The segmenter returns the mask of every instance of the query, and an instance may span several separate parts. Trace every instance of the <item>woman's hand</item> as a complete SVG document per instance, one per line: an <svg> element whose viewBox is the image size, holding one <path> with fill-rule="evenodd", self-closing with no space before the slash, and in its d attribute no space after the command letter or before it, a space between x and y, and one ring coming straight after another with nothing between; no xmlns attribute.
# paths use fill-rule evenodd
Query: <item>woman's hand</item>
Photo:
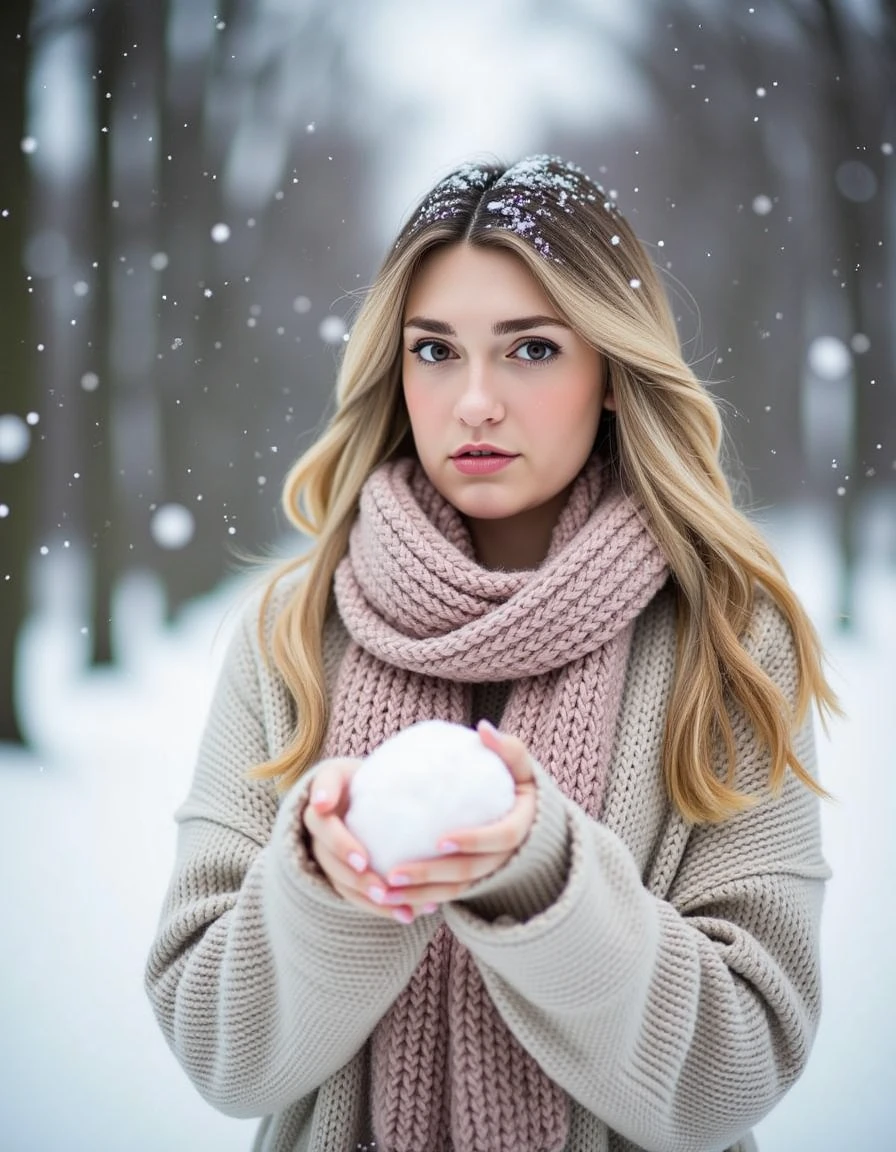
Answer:
<svg viewBox="0 0 896 1152"><path fill-rule="evenodd" d="M411 923L418 912L434 912L436 904L426 901L414 908L405 901L387 900L387 886L384 879L371 870L366 849L351 833L343 821L350 801L349 790L351 779L362 763L362 759L342 758L327 761L321 765L313 783L309 802L304 810L303 821L310 837L312 854L335 891L349 902L371 913L396 919L402 923Z"/></svg>
<svg viewBox="0 0 896 1152"><path fill-rule="evenodd" d="M348 808L350 780L362 761L355 759L336 759L322 765L315 779L304 817L315 858L335 890L350 902L374 914L391 916L403 923L410 923L419 914L433 913L439 904L460 898L474 884L500 868L525 841L535 817L536 793L532 759L524 744L514 736L499 732L485 720L476 729L484 745L501 757L516 782L516 798L512 810L499 821L477 827L459 829L440 838L438 857L399 864L384 879L371 870L365 848L349 831L342 820Z"/></svg>

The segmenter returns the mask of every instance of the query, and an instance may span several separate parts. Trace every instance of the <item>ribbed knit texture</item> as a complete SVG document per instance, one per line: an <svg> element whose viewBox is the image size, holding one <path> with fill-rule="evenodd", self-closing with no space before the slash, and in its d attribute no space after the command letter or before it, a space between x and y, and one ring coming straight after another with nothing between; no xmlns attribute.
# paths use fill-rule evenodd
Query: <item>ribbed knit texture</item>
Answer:
<svg viewBox="0 0 896 1152"><path fill-rule="evenodd" d="M500 726L520 738L564 793L595 820L599 817L634 620L666 580L666 563L633 504L616 488L604 484L601 463L593 458L575 481L554 531L546 559L535 571L495 572L480 567L460 514L438 494L415 459L403 458L379 467L364 486L348 553L335 574L336 605L352 639L339 671L324 755L364 756L400 728L429 717L469 724L473 682L515 680ZM516 1152L520 1149L562 1152L568 1133L568 1097L514 1037L493 1004L474 961L446 926L441 926L408 985L375 1029L372 1047L372 1104L375 1135L383 1152Z"/></svg>
<svg viewBox="0 0 896 1152"><path fill-rule="evenodd" d="M691 828L672 808L663 778L663 729L676 667L675 593L667 584L636 621L600 820L590 819L541 769L536 773L537 811L529 836L511 861L457 900L407 926L356 907L335 893L308 853L301 821L316 774L310 770L284 796L246 771L281 753L294 734L297 712L286 684L266 656L267 630L296 585L283 583L259 638L257 601L246 606L225 656L186 799L177 812L177 854L146 968L147 990L166 1041L199 1093L227 1115L262 1117L254 1152L353 1152L370 1141L370 1038L378 1022L408 983L442 922L469 951L502 1018L570 1099L567 1152L697 1152L748 1147L744 1135L775 1106L805 1067L820 1013L819 925L827 868L821 850L818 799L788 773L780 797L767 795L769 759L743 710L732 707L737 786L762 797L756 807L718 825ZM760 591L744 645L793 704L799 685L793 639L778 608ZM330 699L349 637L335 611L324 629L323 652ZM815 764L811 718L794 735L796 753L810 772ZM724 778L727 766L721 750L712 769Z"/></svg>

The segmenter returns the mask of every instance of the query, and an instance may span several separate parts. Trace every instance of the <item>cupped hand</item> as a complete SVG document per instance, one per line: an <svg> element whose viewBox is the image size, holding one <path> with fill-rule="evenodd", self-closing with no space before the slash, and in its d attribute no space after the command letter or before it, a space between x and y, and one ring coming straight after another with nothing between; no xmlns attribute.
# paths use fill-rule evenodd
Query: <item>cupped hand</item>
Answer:
<svg viewBox="0 0 896 1152"><path fill-rule="evenodd" d="M322 762L313 781L310 798L302 817L310 838L312 854L334 890L347 901L373 914L393 918L403 923L411 923L417 913L436 911L436 905L428 900L413 908L407 901L387 900L387 883L371 868L367 851L343 822L349 806L351 779L362 763L360 758L339 758Z"/></svg>
<svg viewBox="0 0 896 1152"><path fill-rule="evenodd" d="M336 892L351 903L371 913L411 923L417 915L434 913L440 904L461 898L468 889L500 868L523 844L535 819L536 789L532 757L519 738L496 730L488 721L480 721L476 729L484 745L502 759L515 781L515 801L509 813L500 820L485 825L461 828L442 837L434 849L439 853L436 857L399 864L384 878L371 869L367 851L345 825L351 779L361 763L361 759L341 758L323 762L317 772L303 819L310 837L313 856Z"/></svg>

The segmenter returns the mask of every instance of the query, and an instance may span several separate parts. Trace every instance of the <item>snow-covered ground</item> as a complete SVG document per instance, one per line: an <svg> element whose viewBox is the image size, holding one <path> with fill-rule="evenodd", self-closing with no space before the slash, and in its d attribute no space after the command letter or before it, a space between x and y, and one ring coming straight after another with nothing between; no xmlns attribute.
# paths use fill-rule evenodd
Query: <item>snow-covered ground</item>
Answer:
<svg viewBox="0 0 896 1152"><path fill-rule="evenodd" d="M22 690L36 751L28 754L0 747L0 864L5 882L2 897L3 950L0 962L0 1147L11 1152L205 1152L246 1152L256 1123L220 1117L198 1097L161 1039L142 989L143 968L175 847L172 812L183 796L238 587L233 584L188 608L175 628L162 629L159 599L152 583L134 578L121 589L114 611L124 660L115 672L85 673L76 556L62 556L40 594L42 608L22 638ZM896 1121L892 1078L896 1067L893 904L896 741L896 544L891 511L870 523L865 559L857 581L857 625L851 634L833 628L835 567L828 525L806 510L777 514L767 525L791 576L827 641L835 683L849 716L820 738L823 781L838 799L824 807L826 851L833 870L824 920L825 1014L813 1057L804 1077L758 1131L762 1152L835 1152L886 1147Z"/></svg>

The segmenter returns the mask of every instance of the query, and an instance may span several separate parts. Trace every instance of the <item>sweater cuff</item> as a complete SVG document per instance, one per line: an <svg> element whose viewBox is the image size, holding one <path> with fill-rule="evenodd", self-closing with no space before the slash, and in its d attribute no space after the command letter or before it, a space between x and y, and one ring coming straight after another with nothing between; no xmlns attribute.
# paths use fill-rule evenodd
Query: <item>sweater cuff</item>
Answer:
<svg viewBox="0 0 896 1152"><path fill-rule="evenodd" d="M570 841L565 799L554 782L540 766L536 765L536 814L527 838L513 856L495 872L473 885L458 903L468 912L485 921L526 922L552 906L560 897L568 880L570 865Z"/></svg>

